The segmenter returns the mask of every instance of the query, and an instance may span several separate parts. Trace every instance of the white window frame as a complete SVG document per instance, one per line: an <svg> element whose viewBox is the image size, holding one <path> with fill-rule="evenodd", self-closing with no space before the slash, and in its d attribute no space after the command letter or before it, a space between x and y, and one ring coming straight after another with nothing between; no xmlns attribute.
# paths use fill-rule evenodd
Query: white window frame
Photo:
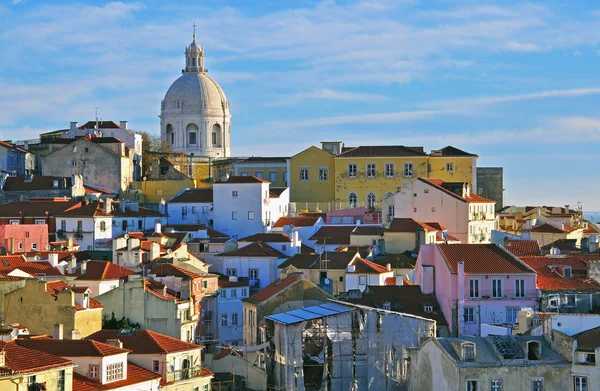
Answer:
<svg viewBox="0 0 600 391"><path fill-rule="evenodd" d="M202 209L202 214L208 214L208 206L203 206Z"/></svg>
<svg viewBox="0 0 600 391"><path fill-rule="evenodd" d="M158 360L153 360L153 366L152 368L153 372L160 372L160 361Z"/></svg>
<svg viewBox="0 0 600 391"><path fill-rule="evenodd" d="M89 365L88 369L89 377L93 379L95 379L99 378L99 365Z"/></svg>
<svg viewBox="0 0 600 391"><path fill-rule="evenodd" d="M479 384L479 380L477 379L466 379L465 382L465 390L468 391L480 391Z"/></svg>
<svg viewBox="0 0 600 391"><path fill-rule="evenodd" d="M232 198L237 199L239 194L237 190L233 190L232 193Z"/></svg>
<svg viewBox="0 0 600 391"><path fill-rule="evenodd" d="M358 165L355 163L349 163L348 166L348 178L358 178Z"/></svg>
<svg viewBox="0 0 600 391"><path fill-rule="evenodd" d="M407 162L403 164L403 177L406 178L412 178L414 175L414 163L410 162Z"/></svg>
<svg viewBox="0 0 600 391"><path fill-rule="evenodd" d="M310 171L309 167L300 167L300 173L299 171L300 177L300 181L309 181L310 179Z"/></svg>
<svg viewBox="0 0 600 391"><path fill-rule="evenodd" d="M122 380L124 375L123 368L123 362L116 362L118 363L114 363L106 365L106 382L110 382L118 380Z"/></svg>
<svg viewBox="0 0 600 391"><path fill-rule="evenodd" d="M35 222L36 225L42 225L46 224L46 220L40 219L36 219Z"/></svg>
<svg viewBox="0 0 600 391"><path fill-rule="evenodd" d="M395 167L395 163L385 163L384 168L384 174L386 178L394 178L396 173Z"/></svg>
<svg viewBox="0 0 600 391"><path fill-rule="evenodd" d="M464 323L472 324L475 323L475 307L463 307L463 319Z"/></svg>
<svg viewBox="0 0 600 391"><path fill-rule="evenodd" d="M32 243L31 248L33 250L37 250L37 243Z"/></svg>
<svg viewBox="0 0 600 391"><path fill-rule="evenodd" d="M506 320L507 324L514 324L517 322L518 318L518 312L520 309L520 307L506 307ZM514 311L514 319L511 323L509 316L509 313L512 311Z"/></svg>
<svg viewBox="0 0 600 391"><path fill-rule="evenodd" d="M494 298L502 298L503 296L503 280L499 278L496 278L491 280L492 287L491 291L492 295L491 297Z"/></svg>
<svg viewBox="0 0 600 391"><path fill-rule="evenodd" d="M232 211L232 220L237 220L237 211Z"/></svg>
<svg viewBox="0 0 600 391"><path fill-rule="evenodd" d="M588 376L580 375L573 375L573 390L576 391L588 391L590 390L589 383L589 378ZM583 384L582 383L583 379L585 381L585 385ZM579 385L577 381L577 380L580 380Z"/></svg>
<svg viewBox="0 0 600 391"><path fill-rule="evenodd" d="M226 270L226 274L228 277L233 276L237 276L237 269L235 268L227 268Z"/></svg>
<svg viewBox="0 0 600 391"><path fill-rule="evenodd" d="M222 327L227 327L228 325L228 315L226 314L222 314L221 317L221 321L220 323Z"/></svg>
<svg viewBox="0 0 600 391"><path fill-rule="evenodd" d="M328 181L329 175L329 168L327 167L319 167L319 181Z"/></svg>
<svg viewBox="0 0 600 391"><path fill-rule="evenodd" d="M18 225L20 224L20 220L9 220L9 224L12 225Z"/></svg>
<svg viewBox="0 0 600 391"><path fill-rule="evenodd" d="M368 276L366 275L359 275L358 284L360 286L365 285L365 287L368 283ZM364 283L362 282L360 281L364 281Z"/></svg>
<svg viewBox="0 0 600 391"><path fill-rule="evenodd" d="M543 377L536 377L531 379L531 390L534 391L544 391L545 389L545 381ZM536 386L534 389L534 386L535 382L541 382L541 388Z"/></svg>
<svg viewBox="0 0 600 391"><path fill-rule="evenodd" d="M446 171L449 172L453 173L454 171L454 163L452 162L447 162L446 165Z"/></svg>
<svg viewBox="0 0 600 391"><path fill-rule="evenodd" d="M257 268L251 268L253 269L249 269L248 272L249 280L258 280L259 278L259 269Z"/></svg>
<svg viewBox="0 0 600 391"><path fill-rule="evenodd" d="M469 298L480 298L480 280L478 279L469 279ZM472 296L472 292L476 294Z"/></svg>
<svg viewBox="0 0 600 391"><path fill-rule="evenodd" d="M351 192L348 197L348 203L350 208L354 208L358 207L358 197L356 193L355 192ZM354 196L354 201L351 201L351 198L353 194Z"/></svg>
<svg viewBox="0 0 600 391"><path fill-rule="evenodd" d="M493 391L502 391L502 380L492 380L490 384L490 390Z"/></svg>
<svg viewBox="0 0 600 391"><path fill-rule="evenodd" d="M248 211L248 220L254 220L254 211Z"/></svg>
<svg viewBox="0 0 600 391"><path fill-rule="evenodd" d="M369 178L376 178L377 176L377 170L376 163L367 163L366 166L366 177Z"/></svg>
<svg viewBox="0 0 600 391"><path fill-rule="evenodd" d="M515 279L514 286L515 288L514 293L515 291L515 298L524 298L525 296L525 279Z"/></svg>

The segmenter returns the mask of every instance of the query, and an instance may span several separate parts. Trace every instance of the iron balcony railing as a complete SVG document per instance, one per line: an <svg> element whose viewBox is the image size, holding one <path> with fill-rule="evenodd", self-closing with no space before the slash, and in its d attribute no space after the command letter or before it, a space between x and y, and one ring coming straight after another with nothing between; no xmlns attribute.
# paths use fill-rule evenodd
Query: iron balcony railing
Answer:
<svg viewBox="0 0 600 391"><path fill-rule="evenodd" d="M196 367L191 367L178 370L168 371L166 374L166 382L171 383L183 380L200 377L202 376L202 366L194 366Z"/></svg>

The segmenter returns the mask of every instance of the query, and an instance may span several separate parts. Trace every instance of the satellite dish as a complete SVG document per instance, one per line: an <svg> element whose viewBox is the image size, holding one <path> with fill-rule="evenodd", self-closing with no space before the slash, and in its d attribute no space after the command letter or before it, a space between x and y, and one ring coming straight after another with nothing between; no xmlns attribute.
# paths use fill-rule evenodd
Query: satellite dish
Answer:
<svg viewBox="0 0 600 391"><path fill-rule="evenodd" d="M125 240L129 239L129 236L126 232L123 237L125 238L123 239L127 239Z"/></svg>
<svg viewBox="0 0 600 391"><path fill-rule="evenodd" d="M52 247L50 245L46 245L46 250L50 250Z"/></svg>
<svg viewBox="0 0 600 391"><path fill-rule="evenodd" d="M171 254L172 252L171 248L170 250L169 248L167 251L168 254Z"/></svg>
<svg viewBox="0 0 600 391"><path fill-rule="evenodd" d="M324 281L325 285L329 285L330 284L330 280L329 278L325 278Z"/></svg>
<svg viewBox="0 0 600 391"><path fill-rule="evenodd" d="M66 165L70 166L71 165L71 161L69 160L67 160L66 163Z"/></svg>
<svg viewBox="0 0 600 391"><path fill-rule="evenodd" d="M35 261L39 261L41 259L39 255L35 255L34 259Z"/></svg>

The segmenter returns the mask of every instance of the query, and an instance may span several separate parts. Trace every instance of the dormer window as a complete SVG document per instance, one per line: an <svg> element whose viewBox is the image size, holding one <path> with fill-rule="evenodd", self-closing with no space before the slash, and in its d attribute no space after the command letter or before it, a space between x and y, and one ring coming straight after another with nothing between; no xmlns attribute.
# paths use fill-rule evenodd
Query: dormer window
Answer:
<svg viewBox="0 0 600 391"><path fill-rule="evenodd" d="M572 278L572 268L569 266L564 266L563 269L563 277L566 278Z"/></svg>
<svg viewBox="0 0 600 391"><path fill-rule="evenodd" d="M433 312L433 305L424 305L424 312L429 313Z"/></svg>
<svg viewBox="0 0 600 391"><path fill-rule="evenodd" d="M387 311L390 311L391 307L391 303L389 302L384 302L383 305L383 309Z"/></svg>
<svg viewBox="0 0 600 391"><path fill-rule="evenodd" d="M462 351L463 361L471 362L475 361L475 345L472 343L463 343L462 346Z"/></svg>

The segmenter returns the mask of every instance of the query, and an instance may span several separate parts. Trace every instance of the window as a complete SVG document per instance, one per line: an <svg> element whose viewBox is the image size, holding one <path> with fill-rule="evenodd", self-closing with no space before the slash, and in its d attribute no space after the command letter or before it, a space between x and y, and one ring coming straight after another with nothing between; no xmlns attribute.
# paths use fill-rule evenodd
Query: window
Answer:
<svg viewBox="0 0 600 391"><path fill-rule="evenodd" d="M533 378L532 381L532 391L544 391L544 378Z"/></svg>
<svg viewBox="0 0 600 391"><path fill-rule="evenodd" d="M36 250L37 248L37 243L32 243L32 247L31 245L32 250Z"/></svg>
<svg viewBox="0 0 600 391"><path fill-rule="evenodd" d="M390 302L387 302L383 303L383 309L387 311L390 311L391 309L391 304Z"/></svg>
<svg viewBox="0 0 600 391"><path fill-rule="evenodd" d="M35 222L36 225L41 225L46 224L46 221L44 220L40 220L36 219Z"/></svg>
<svg viewBox="0 0 600 391"><path fill-rule="evenodd" d="M18 248L21 249L23 249L23 243L21 242L18 243Z"/></svg>
<svg viewBox="0 0 600 391"><path fill-rule="evenodd" d="M585 354L585 363L595 364L596 360L595 357L595 353L587 353L589 354Z"/></svg>
<svg viewBox="0 0 600 391"><path fill-rule="evenodd" d="M232 220L237 220L237 211L233 211L232 214Z"/></svg>
<svg viewBox="0 0 600 391"><path fill-rule="evenodd" d="M342 276L340 276L339 279L340 282L343 282L344 281L344 277Z"/></svg>
<svg viewBox="0 0 600 391"><path fill-rule="evenodd" d="M181 210L182 212L182 219L187 219L188 210L188 206L182 206Z"/></svg>
<svg viewBox="0 0 600 391"><path fill-rule="evenodd" d="M467 380L466 383L466 391L479 391L478 384L478 380Z"/></svg>
<svg viewBox="0 0 600 391"><path fill-rule="evenodd" d="M301 168L300 169L300 180L303 181L308 181L309 179L309 168L305 167Z"/></svg>
<svg viewBox="0 0 600 391"><path fill-rule="evenodd" d="M375 194L371 192L367 196L367 208L372 209L376 207L376 198Z"/></svg>
<svg viewBox="0 0 600 391"><path fill-rule="evenodd" d="M208 282L207 280L203 280L202 283L202 288L204 289L208 289Z"/></svg>
<svg viewBox="0 0 600 391"><path fill-rule="evenodd" d="M12 225L19 225L19 220L9 220L9 224Z"/></svg>
<svg viewBox="0 0 600 391"><path fill-rule="evenodd" d="M249 279L252 280L257 280L259 275L259 269L249 269Z"/></svg>
<svg viewBox="0 0 600 391"><path fill-rule="evenodd" d="M124 363L120 362L118 363L108 364L106 367L106 376L107 382L112 381L119 380L123 378L123 364Z"/></svg>
<svg viewBox="0 0 600 391"><path fill-rule="evenodd" d="M127 231L127 227L128 225L126 220L123 220L122 223L122 229L123 231Z"/></svg>
<svg viewBox="0 0 600 391"><path fill-rule="evenodd" d="M264 178L264 174L263 171L255 171L254 174L254 176L260 179L263 179Z"/></svg>
<svg viewBox="0 0 600 391"><path fill-rule="evenodd" d="M64 391L65 389L65 370L60 370L59 372L58 370L57 389L59 391Z"/></svg>
<svg viewBox="0 0 600 391"><path fill-rule="evenodd" d="M209 391L209 386L208 384L204 384L203 387L203 391Z"/></svg>
<svg viewBox="0 0 600 391"><path fill-rule="evenodd" d="M475 323L474 314L474 307L464 307L464 315L463 313L465 323Z"/></svg>
<svg viewBox="0 0 600 391"><path fill-rule="evenodd" d="M248 220L254 220L254 211L249 211L248 214Z"/></svg>
<svg viewBox="0 0 600 391"><path fill-rule="evenodd" d="M492 279L492 297L495 298L501 298L502 296L502 280L500 279Z"/></svg>
<svg viewBox="0 0 600 391"><path fill-rule="evenodd" d="M469 282L469 297L472 298L479 298L479 280L475 279L470 279Z"/></svg>
<svg viewBox="0 0 600 391"><path fill-rule="evenodd" d="M190 132L189 135L189 144L191 145L195 145L197 142L197 133L195 132Z"/></svg>
<svg viewBox="0 0 600 391"><path fill-rule="evenodd" d="M36 384L36 376L34 375L32 376L28 376L28 386L32 386L35 382Z"/></svg>
<svg viewBox="0 0 600 391"><path fill-rule="evenodd" d="M197 208L196 206L192 206L191 209L191 213L193 214L197 214Z"/></svg>
<svg viewBox="0 0 600 391"><path fill-rule="evenodd" d="M432 211L434 214L435 210L435 207L432 207L431 209L431 213Z"/></svg>
<svg viewBox="0 0 600 391"><path fill-rule="evenodd" d="M357 193L351 192L348 198L349 207L352 208L356 208L357 206L357 202L358 198L356 194Z"/></svg>
<svg viewBox="0 0 600 391"><path fill-rule="evenodd" d="M395 176L395 164L393 163L385 163L385 177L388 178L394 178Z"/></svg>
<svg viewBox="0 0 600 391"><path fill-rule="evenodd" d="M388 208L388 222L391 222L393 220L395 211L395 206L393 205L389 205Z"/></svg>
<svg viewBox="0 0 600 391"><path fill-rule="evenodd" d="M226 290L221 290L220 293L220 297L224 299L226 299Z"/></svg>
<svg viewBox="0 0 600 391"><path fill-rule="evenodd" d="M404 163L403 168L403 176L407 178L409 178L413 176L413 163Z"/></svg>
<svg viewBox="0 0 600 391"><path fill-rule="evenodd" d="M208 206L203 206L202 209L202 214L208 214Z"/></svg>
<svg viewBox="0 0 600 391"><path fill-rule="evenodd" d="M566 294L564 298L564 302L565 306L572 306L570 307L576 306L576 295L574 294Z"/></svg>
<svg viewBox="0 0 600 391"><path fill-rule="evenodd" d="M359 285L367 285L367 277L366 275L363 275L359 276Z"/></svg>
<svg viewBox="0 0 600 391"><path fill-rule="evenodd" d="M454 167L453 163L446 163L446 171L449 172L454 172Z"/></svg>
<svg viewBox="0 0 600 391"><path fill-rule="evenodd" d="M153 364L152 369L153 367L153 372L159 372L160 370L160 364L159 360L153 360Z"/></svg>
<svg viewBox="0 0 600 391"><path fill-rule="evenodd" d="M223 314L221 317L221 326L225 326L226 327L228 323L228 316L227 314Z"/></svg>
<svg viewBox="0 0 600 391"><path fill-rule="evenodd" d="M366 167L367 171L367 178L376 178L376 164L374 163L367 163Z"/></svg>
<svg viewBox="0 0 600 391"><path fill-rule="evenodd" d="M249 176L249 172L247 171L241 171L240 174L240 176Z"/></svg>
<svg viewBox="0 0 600 391"><path fill-rule="evenodd" d="M519 312L520 308L514 307L507 307L506 309L507 323L509 324L513 324L517 322L518 310Z"/></svg>
<svg viewBox="0 0 600 391"><path fill-rule="evenodd" d="M241 297L247 297L247 288L242 288L241 291Z"/></svg>
<svg viewBox="0 0 600 391"><path fill-rule="evenodd" d="M357 178L357 164L353 164L355 163L351 164L348 164L348 177L351 178Z"/></svg>
<svg viewBox="0 0 600 391"><path fill-rule="evenodd" d="M493 391L502 391L502 381L500 380L492 380L491 383L490 390Z"/></svg>
<svg viewBox="0 0 600 391"><path fill-rule="evenodd" d="M525 297L525 293L524 286L525 280L523 279L516 279L515 282L515 297L520 298L521 298Z"/></svg>
<svg viewBox="0 0 600 391"><path fill-rule="evenodd" d="M228 268L226 271L227 276L237 276L237 269L233 268Z"/></svg>
<svg viewBox="0 0 600 391"><path fill-rule="evenodd" d="M574 376L573 379L574 387L574 391L588 391L588 378L584 376Z"/></svg>
<svg viewBox="0 0 600 391"><path fill-rule="evenodd" d="M326 167L320 167L319 170L319 180L322 181L327 181L328 179L328 168Z"/></svg>
<svg viewBox="0 0 600 391"><path fill-rule="evenodd" d="M572 271L571 267L566 267L566 265L563 269L563 274L564 278L572 278Z"/></svg>
<svg viewBox="0 0 600 391"><path fill-rule="evenodd" d="M142 220L138 220L138 230L142 231L143 229L143 222Z"/></svg>
<svg viewBox="0 0 600 391"><path fill-rule="evenodd" d="M98 378L99 374L99 366L97 365L89 365L89 373L88 377L93 378Z"/></svg>
<svg viewBox="0 0 600 391"><path fill-rule="evenodd" d="M231 292L231 298L237 298L237 289L233 288L235 289L233 289L229 292Z"/></svg>
<svg viewBox="0 0 600 391"><path fill-rule="evenodd" d="M473 343L465 343L462 345L463 361L467 361L471 362L475 360L475 347Z"/></svg>
<svg viewBox="0 0 600 391"><path fill-rule="evenodd" d="M269 182L273 183L277 182L278 179L277 178L278 176L276 171L269 171Z"/></svg>
<svg viewBox="0 0 600 391"><path fill-rule="evenodd" d="M431 305L424 305L424 312L429 313L433 312L433 306Z"/></svg>
<svg viewBox="0 0 600 391"><path fill-rule="evenodd" d="M231 325L233 326L237 326L238 324L238 315L237 313L233 313L231 316Z"/></svg>
<svg viewBox="0 0 600 391"><path fill-rule="evenodd" d="M238 191L234 191L236 190L232 191L232 198L238 198Z"/></svg>

